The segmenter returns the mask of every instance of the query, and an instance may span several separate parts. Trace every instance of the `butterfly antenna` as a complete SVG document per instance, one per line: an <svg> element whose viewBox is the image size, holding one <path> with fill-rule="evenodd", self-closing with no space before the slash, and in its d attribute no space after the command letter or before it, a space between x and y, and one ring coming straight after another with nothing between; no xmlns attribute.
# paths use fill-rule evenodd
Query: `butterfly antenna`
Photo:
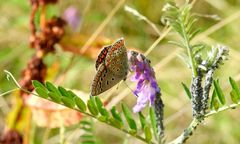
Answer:
<svg viewBox="0 0 240 144"><path fill-rule="evenodd" d="M124 83L132 92L135 96L140 97L135 93L134 93L133 89L129 87L129 86L124 80Z"/></svg>

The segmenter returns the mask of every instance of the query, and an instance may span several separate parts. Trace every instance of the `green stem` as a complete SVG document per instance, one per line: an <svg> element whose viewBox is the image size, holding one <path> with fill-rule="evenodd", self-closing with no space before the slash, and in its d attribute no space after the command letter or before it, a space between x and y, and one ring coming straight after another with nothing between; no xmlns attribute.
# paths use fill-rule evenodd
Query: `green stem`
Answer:
<svg viewBox="0 0 240 144"><path fill-rule="evenodd" d="M18 91L20 89L18 88L14 89L13 89L0 94L0 97L11 93L15 91Z"/></svg>
<svg viewBox="0 0 240 144"><path fill-rule="evenodd" d="M185 143L187 139L191 136L193 132L196 128L199 123L200 125L200 121L198 121L198 120L194 118L193 120L187 128L185 129L183 133L174 140L168 143L169 144L181 144Z"/></svg>
<svg viewBox="0 0 240 144"><path fill-rule="evenodd" d="M218 111L214 110L212 110L206 114L205 113L205 117L208 117L218 113L221 112L225 111L229 109L233 109L240 105L240 102L226 106L224 106L218 109Z"/></svg>
<svg viewBox="0 0 240 144"><path fill-rule="evenodd" d="M168 143L169 144L181 144L185 142L193 133L194 131L201 122L196 119L193 119L193 120L190 124L184 131L183 133L174 140ZM209 112L206 115L205 113L205 118L206 118L213 115L218 113L221 112L231 109L236 108L238 106L240 106L240 102L237 102L239 103L228 105L230 106L225 106L218 109L218 111L213 110Z"/></svg>
<svg viewBox="0 0 240 144"><path fill-rule="evenodd" d="M195 64L195 59L193 57L191 46L188 38L187 35L184 24L184 22L181 17L181 22L182 20L181 25L183 34L183 38L185 43L184 45L186 46L188 55L190 59L190 62L192 71L193 77L197 77L198 74L197 71Z"/></svg>

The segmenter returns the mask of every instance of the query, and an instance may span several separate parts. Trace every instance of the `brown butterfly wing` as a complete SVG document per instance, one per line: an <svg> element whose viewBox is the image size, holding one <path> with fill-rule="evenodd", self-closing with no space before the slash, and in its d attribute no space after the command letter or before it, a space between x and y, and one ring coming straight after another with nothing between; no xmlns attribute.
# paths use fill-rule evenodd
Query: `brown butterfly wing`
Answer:
<svg viewBox="0 0 240 144"><path fill-rule="evenodd" d="M104 63L106 57L109 50L109 48L110 50L112 46L111 45L107 46L103 47L103 48L99 54L95 64L96 71L97 70L100 64L103 63Z"/></svg>
<svg viewBox="0 0 240 144"><path fill-rule="evenodd" d="M122 80L124 78L118 77L104 65L104 63L103 63L101 64L100 64L96 75L95 76L93 82L91 86L91 96L95 96L100 94L104 92L112 87Z"/></svg>

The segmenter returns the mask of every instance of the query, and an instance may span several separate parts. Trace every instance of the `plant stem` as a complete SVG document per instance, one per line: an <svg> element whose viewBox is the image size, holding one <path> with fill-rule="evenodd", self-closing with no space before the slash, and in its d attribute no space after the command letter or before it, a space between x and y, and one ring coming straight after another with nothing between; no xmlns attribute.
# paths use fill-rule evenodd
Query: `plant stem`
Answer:
<svg viewBox="0 0 240 144"><path fill-rule="evenodd" d="M181 144L185 142L186 142L187 139L192 135L194 131L201 122L194 118L192 122L190 124L184 131L183 133L174 140L168 143L169 144ZM205 115L205 119L206 118L213 115L227 110L237 108L235 107L240 106L240 102L239 102L235 104L233 104L219 108L218 111L213 110L209 112Z"/></svg>
<svg viewBox="0 0 240 144"><path fill-rule="evenodd" d="M200 123L200 121L198 121L198 120L194 118L192 122L190 124L184 131L183 133L174 140L169 143L170 144L180 144L185 143L187 139L191 136L193 132Z"/></svg>
<svg viewBox="0 0 240 144"><path fill-rule="evenodd" d="M18 91L20 89L18 88L14 89L13 89L0 94L0 97L11 93L15 91Z"/></svg>
<svg viewBox="0 0 240 144"><path fill-rule="evenodd" d="M187 35L184 24L184 22L181 17L181 22L182 20L181 25L183 34L184 44L186 46L188 55L190 59L191 68L193 77L196 77L198 75L197 70L195 64L195 59L193 57L191 46L188 38Z"/></svg>
<svg viewBox="0 0 240 144"><path fill-rule="evenodd" d="M218 113L221 112L225 111L229 109L233 109L237 107L238 106L240 106L240 102L226 106L224 106L218 109L218 111L214 110L212 110L205 115L205 117L208 117Z"/></svg>

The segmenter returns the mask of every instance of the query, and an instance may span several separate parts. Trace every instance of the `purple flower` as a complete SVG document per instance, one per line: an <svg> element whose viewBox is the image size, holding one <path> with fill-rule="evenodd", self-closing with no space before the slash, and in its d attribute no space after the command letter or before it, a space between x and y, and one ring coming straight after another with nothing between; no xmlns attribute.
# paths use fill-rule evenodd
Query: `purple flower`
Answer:
<svg viewBox="0 0 240 144"><path fill-rule="evenodd" d="M134 94L138 97L137 99L137 103L133 108L133 110L135 113L141 111L147 104L149 100L149 102L151 106L154 105L156 94L160 92L160 88L159 88L155 77L155 73L153 69L150 65L150 61L144 56L134 51L129 51L128 53L128 57L130 65L130 70L135 72L135 73L131 78L131 80L137 82L137 85L135 91L134 89Z"/></svg>
<svg viewBox="0 0 240 144"><path fill-rule="evenodd" d="M65 19L72 30L72 31L76 32L78 30L80 23L80 16L77 8L72 6L70 7L68 7L65 11L63 15L64 20Z"/></svg>

